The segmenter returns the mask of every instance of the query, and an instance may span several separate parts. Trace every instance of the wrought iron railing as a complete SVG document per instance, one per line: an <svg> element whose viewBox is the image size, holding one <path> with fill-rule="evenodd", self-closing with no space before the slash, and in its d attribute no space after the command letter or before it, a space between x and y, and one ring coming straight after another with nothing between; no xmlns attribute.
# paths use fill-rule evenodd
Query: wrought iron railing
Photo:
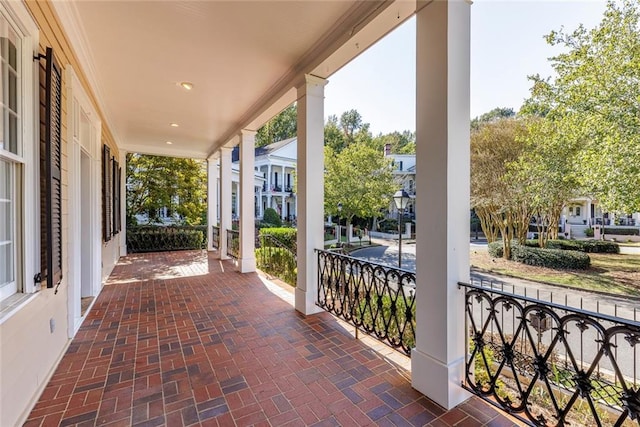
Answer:
<svg viewBox="0 0 640 427"><path fill-rule="evenodd" d="M215 226L212 226L212 247L215 249L219 249L220 243L220 228L221 227L213 225Z"/></svg>
<svg viewBox="0 0 640 427"><path fill-rule="evenodd" d="M228 229L226 230L227 236L226 242L227 254L228 256L234 259L238 259L240 254L239 255L240 249L240 237L239 232L235 230Z"/></svg>
<svg viewBox="0 0 640 427"><path fill-rule="evenodd" d="M257 245L256 256L257 267L266 273L279 278L290 285L295 286L297 278L297 255L294 248L288 246L270 234L261 234Z"/></svg>
<svg viewBox="0 0 640 427"><path fill-rule="evenodd" d="M389 267L330 251L318 250L318 294L317 305L392 347L400 350L409 355L415 343L415 272Z"/></svg>
<svg viewBox="0 0 640 427"><path fill-rule="evenodd" d="M199 226L160 226L142 225L144 226L127 227L127 231L126 240L128 253L154 252L199 249L205 249L207 246L207 229L205 225Z"/></svg>
<svg viewBox="0 0 640 427"><path fill-rule="evenodd" d="M465 288L466 316L468 329L469 349L466 365L466 388L526 422L537 426L558 425L594 425L637 426L640 419L640 353L640 322L591 312L521 296L517 296L492 288L460 283Z"/></svg>

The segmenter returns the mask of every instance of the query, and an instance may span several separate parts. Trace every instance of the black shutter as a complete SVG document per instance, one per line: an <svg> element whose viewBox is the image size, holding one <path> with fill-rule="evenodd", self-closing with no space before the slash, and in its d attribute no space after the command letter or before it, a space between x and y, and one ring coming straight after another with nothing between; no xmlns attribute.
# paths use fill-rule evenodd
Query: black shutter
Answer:
<svg viewBox="0 0 640 427"><path fill-rule="evenodd" d="M52 288L60 284L62 277L62 233L61 170L62 149L61 142L61 116L62 86L61 71L54 57L52 48L47 48L44 57L47 66L40 65L40 105L41 185L41 280L46 280L47 288Z"/></svg>
<svg viewBox="0 0 640 427"><path fill-rule="evenodd" d="M102 177L103 184L102 188L103 202L102 218L103 222L103 241L107 242L111 240L112 232L112 191L111 178L112 172L110 149L107 145L103 145L102 168Z"/></svg>
<svg viewBox="0 0 640 427"><path fill-rule="evenodd" d="M121 229L120 218L120 171L119 164L114 157L113 164L112 172L113 194L113 233L114 235L119 233Z"/></svg>

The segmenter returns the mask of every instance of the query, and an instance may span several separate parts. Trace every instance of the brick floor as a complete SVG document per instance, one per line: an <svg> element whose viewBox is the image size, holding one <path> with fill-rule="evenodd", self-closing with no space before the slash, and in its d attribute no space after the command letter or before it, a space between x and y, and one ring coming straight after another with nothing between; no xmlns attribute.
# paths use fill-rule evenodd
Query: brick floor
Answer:
<svg viewBox="0 0 640 427"><path fill-rule="evenodd" d="M513 426L513 422L479 400L473 399L448 412L410 387L410 373L373 350L362 340L356 340L328 313L305 317L295 311L289 303L272 292L256 274L239 274L228 260L222 263L202 252L175 252L124 257L114 270L24 426L356 426L361 425L404 426Z"/></svg>

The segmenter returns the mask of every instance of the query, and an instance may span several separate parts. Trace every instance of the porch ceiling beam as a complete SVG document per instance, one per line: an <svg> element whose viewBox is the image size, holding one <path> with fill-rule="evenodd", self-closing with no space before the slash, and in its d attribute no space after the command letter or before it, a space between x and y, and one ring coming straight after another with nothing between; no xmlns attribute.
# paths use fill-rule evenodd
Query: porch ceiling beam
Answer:
<svg viewBox="0 0 640 427"><path fill-rule="evenodd" d="M236 126L229 130L209 148L209 157L221 146L227 145L230 139L236 136L241 129L251 129L256 130L271 118L296 100L297 96L296 88L304 83L306 75L313 75L325 79L338 70L411 16L415 12L416 4L412 1L377 0L356 2L343 19L326 32L316 45L312 47L291 70L279 80L262 96L254 104L239 120Z"/></svg>

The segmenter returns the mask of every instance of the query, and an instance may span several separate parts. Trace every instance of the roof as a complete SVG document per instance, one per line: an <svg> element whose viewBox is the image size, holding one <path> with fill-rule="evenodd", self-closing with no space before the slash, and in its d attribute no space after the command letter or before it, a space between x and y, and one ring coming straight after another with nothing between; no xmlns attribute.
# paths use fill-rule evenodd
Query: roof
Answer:
<svg viewBox="0 0 640 427"><path fill-rule="evenodd" d="M255 157L267 156L295 141L297 141L297 137L291 138L275 142L265 146L255 148ZM232 162L239 162L239 146L235 146L232 152Z"/></svg>

